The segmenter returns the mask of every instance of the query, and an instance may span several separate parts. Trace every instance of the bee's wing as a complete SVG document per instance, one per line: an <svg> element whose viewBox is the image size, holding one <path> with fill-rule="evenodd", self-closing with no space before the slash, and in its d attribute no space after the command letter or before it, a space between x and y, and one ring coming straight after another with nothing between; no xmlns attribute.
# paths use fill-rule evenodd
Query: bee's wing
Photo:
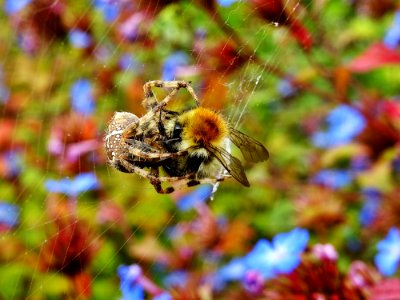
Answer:
<svg viewBox="0 0 400 300"><path fill-rule="evenodd" d="M269 158L269 153L267 149L258 141L233 128L229 128L230 132L230 140L239 148L243 155L246 160L252 162L258 162L266 160Z"/></svg>
<svg viewBox="0 0 400 300"><path fill-rule="evenodd" d="M233 156L224 149L220 147L215 147L209 144L206 148L222 165L229 173L234 178L242 184L247 187L251 186L250 185L247 178L240 160Z"/></svg>

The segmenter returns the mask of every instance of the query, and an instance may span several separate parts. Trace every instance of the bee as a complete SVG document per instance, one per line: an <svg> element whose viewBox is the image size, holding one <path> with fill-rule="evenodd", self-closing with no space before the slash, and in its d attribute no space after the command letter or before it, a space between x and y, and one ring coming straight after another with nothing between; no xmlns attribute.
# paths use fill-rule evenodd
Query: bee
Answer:
<svg viewBox="0 0 400 300"><path fill-rule="evenodd" d="M204 183L210 183L214 184L231 176L243 185L249 187L249 183L240 160L232 155L230 149L231 142L238 147L246 161L259 162L269 159L269 152L260 142L233 128L221 114L200 106L199 101L189 82L183 81L157 81L147 82L144 86L145 98L142 103L148 112L140 118L129 112L116 112L110 122L104 139L107 156L110 165L122 172L135 173L148 179L158 193L171 193L176 189L171 186L163 188L161 183L166 182L172 183L179 188L183 186L192 186ZM196 107L182 112L167 110L165 107L181 88L186 88L195 100ZM165 87L173 90L159 103L152 91L154 87ZM160 176L160 169L164 171L167 176Z"/></svg>

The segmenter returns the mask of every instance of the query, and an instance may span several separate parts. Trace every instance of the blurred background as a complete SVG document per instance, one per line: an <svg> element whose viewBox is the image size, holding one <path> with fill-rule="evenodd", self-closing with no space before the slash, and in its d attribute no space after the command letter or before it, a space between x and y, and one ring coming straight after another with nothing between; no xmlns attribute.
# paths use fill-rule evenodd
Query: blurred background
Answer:
<svg viewBox="0 0 400 300"><path fill-rule="evenodd" d="M139 1L133 0L2 0L0 17L0 299L205 299L400 299L400 283L398 267L400 260L400 51L400 2L387 0L340 0L336 1L258 0ZM270 152L270 160L254 165L244 160L237 148L232 150L242 161L252 187L246 188L232 179L222 182L210 201L211 189L208 185L178 191L169 195L158 195L150 183L137 175L118 172L107 164L103 146L103 135L114 112L127 111L142 116L143 83L155 80L190 80L203 105L221 113L235 127L263 143ZM177 111L193 107L194 102L187 91L181 90L170 105ZM160 100L167 92L160 89L155 92Z"/></svg>

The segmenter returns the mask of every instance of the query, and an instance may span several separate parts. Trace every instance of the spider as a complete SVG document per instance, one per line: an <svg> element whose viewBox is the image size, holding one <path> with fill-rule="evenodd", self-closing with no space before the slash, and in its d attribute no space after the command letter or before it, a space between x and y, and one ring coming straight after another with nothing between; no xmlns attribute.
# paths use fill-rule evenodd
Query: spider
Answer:
<svg viewBox="0 0 400 300"><path fill-rule="evenodd" d="M147 82L144 86L145 98L142 103L148 112L140 118L129 112L116 112L110 122L105 137L105 147L109 163L119 171L137 174L148 179L158 193L171 193L176 189L171 186L165 188L161 187L163 182L174 183L175 188L179 188L205 183L215 184L231 176L245 186L250 186L240 160L230 154L230 142L234 143L241 151L246 160L256 162L268 159L269 155L267 150L261 143L233 128L229 124L220 114L200 106L198 98L189 82L183 81L163 81L158 80ZM195 101L196 107L187 111L179 112L164 109L181 88L186 88ZM159 102L152 91L153 87L173 89L163 100ZM160 176L160 169L163 169L167 176Z"/></svg>

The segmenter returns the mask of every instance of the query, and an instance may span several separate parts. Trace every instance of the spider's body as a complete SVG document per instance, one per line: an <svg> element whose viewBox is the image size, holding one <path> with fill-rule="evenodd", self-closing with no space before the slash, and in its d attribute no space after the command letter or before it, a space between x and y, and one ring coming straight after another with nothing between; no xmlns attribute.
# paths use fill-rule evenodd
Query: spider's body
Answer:
<svg viewBox="0 0 400 300"><path fill-rule="evenodd" d="M219 114L206 108L198 107L198 100L189 84L183 81L164 82L160 81L152 81L145 84L145 99L143 103L148 112L140 118L131 113L123 112L115 113L109 125L105 140L106 151L110 164L120 171L138 174L149 179L159 193L171 193L175 188L169 187L163 190L161 182L176 182L182 185L191 186L201 183L213 183L223 180L225 170L233 177L245 186L250 186L240 161L230 154L230 141L239 147L246 160L257 162L268 159L269 153L262 144L229 126L228 122ZM163 109L180 88L186 88L196 101L197 107L183 112L177 112ZM174 89L163 101L158 102L151 90L152 87L167 87ZM159 169L163 169L167 176L159 177Z"/></svg>

